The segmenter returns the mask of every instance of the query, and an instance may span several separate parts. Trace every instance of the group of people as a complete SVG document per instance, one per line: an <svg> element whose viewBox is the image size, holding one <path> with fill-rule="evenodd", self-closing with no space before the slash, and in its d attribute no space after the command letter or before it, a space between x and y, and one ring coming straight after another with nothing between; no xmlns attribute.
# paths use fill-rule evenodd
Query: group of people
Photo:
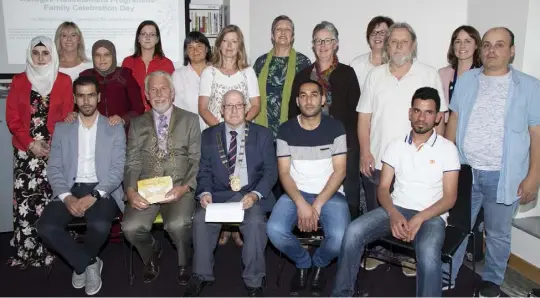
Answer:
<svg viewBox="0 0 540 298"><path fill-rule="evenodd" d="M82 33L74 23L66 22L58 28L54 42L43 35L33 39L28 49L26 70L13 78L7 101L7 120L14 144L14 235L11 243L18 251L9 263L23 267L49 265L57 252L73 269L72 284L92 296L101 290L103 262L98 252L106 241L117 210L123 211L122 230L142 258L144 283L157 279L163 247L151 234L154 220L159 213L178 253L178 283L187 286L184 296L198 296L215 280L213 252L218 242L225 243L230 234L221 232L222 224L205 222L206 206L216 203L241 202L245 213L234 242L242 246L243 278L248 296L263 296L266 275L265 252L268 240L295 264L296 270L290 284L290 295L301 296L309 287L310 295L321 296L327 281L324 269L337 258L338 270L333 283L332 296L353 296L365 246L387 235L414 244L416 255L417 282L417 296L441 296L443 289L453 288L467 245L466 239L454 255L452 277L440 259L448 213L456 202L459 171L463 163L472 166L472 223L482 207L485 213L486 261L479 292L482 297L498 297L510 251L511 222L517 206L535 200L540 182L540 82L510 66L515 54L514 35L508 28L492 28L482 36L471 26L459 26L452 35L447 56L450 65L438 71L416 59L418 39L412 26L379 15L369 22L365 36L371 50L347 65L338 61L339 31L326 20L313 27L312 40L315 62L293 49L294 23L288 16L278 16L271 25L272 49L249 66L241 28L228 24L218 35L213 52L207 38L200 32L189 32L184 43L184 66L176 70L162 51L158 25L151 21L142 22L137 30L134 54L117 66L115 47L109 40L98 40L92 47L93 68L86 69ZM160 204L151 204L138 191L138 180L170 175L174 185ZM322 230L325 239L312 255L297 240L293 229L303 232ZM85 244L79 247L65 228L76 217L85 217L88 228ZM363 267L372 271L382 262L369 258Z"/></svg>

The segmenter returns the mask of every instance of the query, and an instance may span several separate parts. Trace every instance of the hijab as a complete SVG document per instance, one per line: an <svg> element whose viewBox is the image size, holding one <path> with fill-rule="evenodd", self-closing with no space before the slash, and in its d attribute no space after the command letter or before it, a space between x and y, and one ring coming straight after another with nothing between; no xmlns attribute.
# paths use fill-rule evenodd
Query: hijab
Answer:
<svg viewBox="0 0 540 298"><path fill-rule="evenodd" d="M112 73L116 70L117 66L116 50L114 45L111 41L107 40L98 40L93 44L92 49L92 56L93 64L95 71L99 73L104 78L108 75ZM108 69L104 71L100 70L96 65L95 59L94 58L97 50L102 47L108 50L110 53L112 57L112 63L109 69Z"/></svg>
<svg viewBox="0 0 540 298"><path fill-rule="evenodd" d="M59 64L59 56L55 45L50 38L43 36L37 36L31 40L30 44L27 50L26 68L25 71L26 75L32 86L32 90L37 91L40 95L45 96L49 95L52 89L58 74ZM32 51L37 45L44 46L50 51L51 61L46 65L38 65L33 63L32 58Z"/></svg>

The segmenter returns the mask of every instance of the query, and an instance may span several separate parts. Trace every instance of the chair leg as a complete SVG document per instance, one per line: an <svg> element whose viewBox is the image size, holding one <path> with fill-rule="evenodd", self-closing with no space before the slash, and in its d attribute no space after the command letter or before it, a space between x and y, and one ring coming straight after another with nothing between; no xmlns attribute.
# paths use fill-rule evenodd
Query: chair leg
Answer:
<svg viewBox="0 0 540 298"><path fill-rule="evenodd" d="M279 287L281 283L281 279L284 268L286 264L286 259L283 255L281 251L280 252L280 264L278 264L278 268L280 268L276 282L276 285Z"/></svg>
<svg viewBox="0 0 540 298"><path fill-rule="evenodd" d="M133 261L134 247L132 243L130 243L130 253L129 251L130 256L129 265L129 282L130 286L133 285L133 281L135 276L134 275Z"/></svg>
<svg viewBox="0 0 540 298"><path fill-rule="evenodd" d="M475 238L475 234L474 232L472 233L473 249L472 267L473 273L473 297L476 297L476 251Z"/></svg>

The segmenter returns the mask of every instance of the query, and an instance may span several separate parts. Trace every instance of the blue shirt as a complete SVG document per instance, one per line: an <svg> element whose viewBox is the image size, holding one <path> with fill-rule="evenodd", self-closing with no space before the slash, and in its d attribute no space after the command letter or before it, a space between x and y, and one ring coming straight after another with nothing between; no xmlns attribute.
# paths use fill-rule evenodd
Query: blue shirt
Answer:
<svg viewBox="0 0 540 298"><path fill-rule="evenodd" d="M497 192L497 203L510 205L519 200L517 193L519 185L527 175L530 161L530 140L529 127L540 125L540 81L533 77L517 70L510 66L512 74L508 97L505 105L504 118L504 126L503 151L499 182ZM483 68L468 70L458 78L455 86L450 109L458 113L458 119L456 135L456 144L458 148L461 162L465 164L469 164L464 153L463 148L466 130L478 93L479 75L483 72Z"/></svg>

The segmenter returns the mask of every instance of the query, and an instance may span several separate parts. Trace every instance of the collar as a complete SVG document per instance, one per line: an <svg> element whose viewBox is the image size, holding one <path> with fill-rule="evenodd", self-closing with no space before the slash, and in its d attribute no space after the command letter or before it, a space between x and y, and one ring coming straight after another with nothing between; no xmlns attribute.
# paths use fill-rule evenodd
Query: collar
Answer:
<svg viewBox="0 0 540 298"><path fill-rule="evenodd" d="M434 146L438 137L437 133L434 128L433 131L433 133L427 141L419 146L418 149L418 150L425 144L427 144L432 147ZM412 129L406 136L404 140L404 142L405 142L410 145L414 145L413 144L412 136L413 138Z"/></svg>
<svg viewBox="0 0 540 298"><path fill-rule="evenodd" d="M245 122L238 126L239 127L233 128L228 124L224 122L225 124L225 130L228 136L230 133L230 131L236 131L238 134L239 135L243 133L244 131L245 126Z"/></svg>
<svg viewBox="0 0 540 298"><path fill-rule="evenodd" d="M520 79L518 73L518 71L511 65L509 65L509 69L511 73L511 76L512 80L515 84L519 84L520 83ZM483 72L484 68L483 66L482 66L483 67L472 69L470 70L477 79Z"/></svg>
<svg viewBox="0 0 540 298"><path fill-rule="evenodd" d="M169 121L171 118L173 107L173 105L171 105L171 107L162 114L166 116ZM161 114L159 114L156 110L152 109L153 116L155 119L159 119L159 117Z"/></svg>
<svg viewBox="0 0 540 298"><path fill-rule="evenodd" d="M94 127L98 122L99 117L100 119L100 115L99 112L94 121L95 122L93 122L91 127L87 128L84 126L82 121L81 116L82 115L78 114L78 118L79 126L85 129L90 129Z"/></svg>

